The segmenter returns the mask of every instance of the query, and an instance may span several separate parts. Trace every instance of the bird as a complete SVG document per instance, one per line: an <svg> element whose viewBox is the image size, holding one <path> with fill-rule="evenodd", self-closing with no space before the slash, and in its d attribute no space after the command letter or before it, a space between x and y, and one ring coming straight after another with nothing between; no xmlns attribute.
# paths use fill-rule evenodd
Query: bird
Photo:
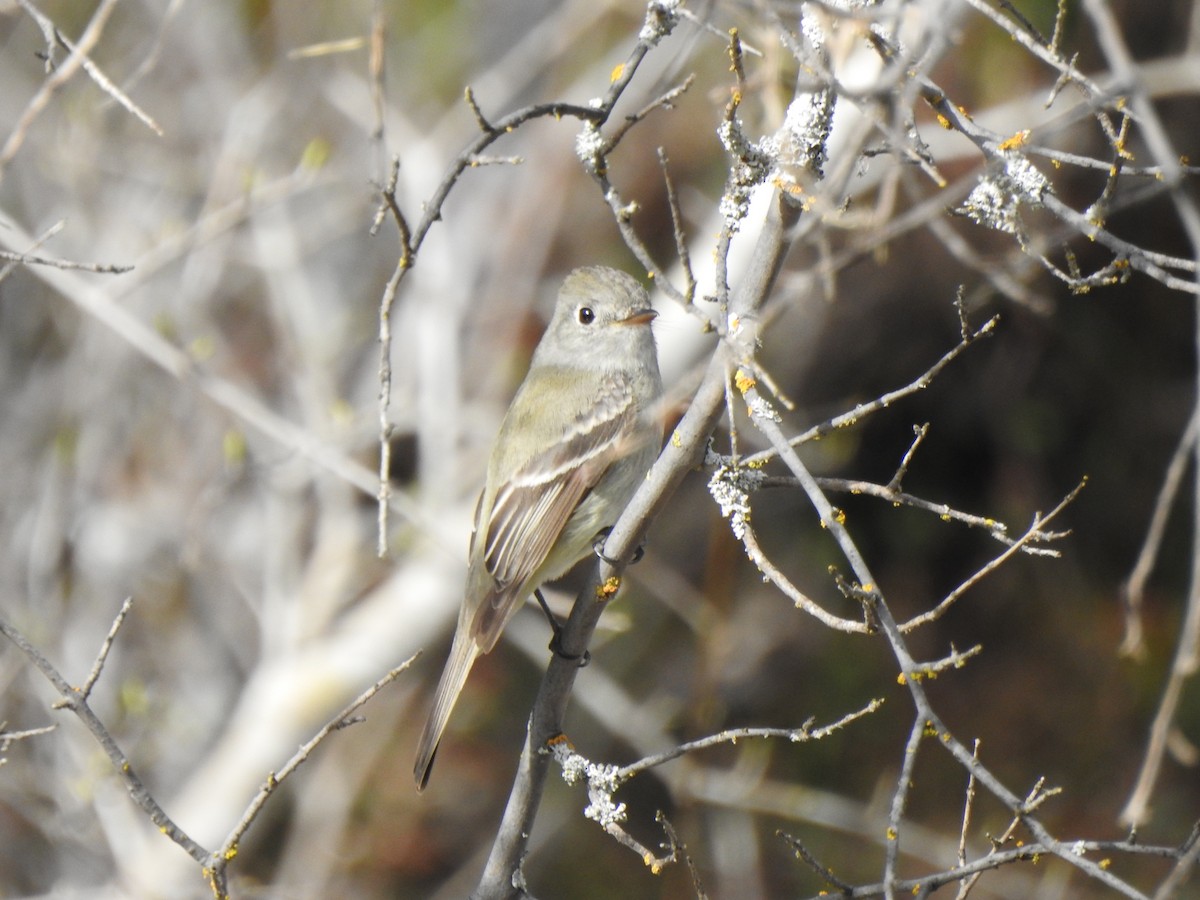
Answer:
<svg viewBox="0 0 1200 900"><path fill-rule="evenodd" d="M485 484L478 500L470 542L466 586L449 655L434 695L431 710L418 743L413 775L419 792L426 787L440 740L476 658L491 651L516 610L543 584L557 579L591 551L598 534L612 525L645 477L660 449L663 429L654 408L663 391L651 323L656 314L642 285L628 273L595 265L574 270L563 280L549 324L531 359L530 368L505 415L490 454Z"/></svg>

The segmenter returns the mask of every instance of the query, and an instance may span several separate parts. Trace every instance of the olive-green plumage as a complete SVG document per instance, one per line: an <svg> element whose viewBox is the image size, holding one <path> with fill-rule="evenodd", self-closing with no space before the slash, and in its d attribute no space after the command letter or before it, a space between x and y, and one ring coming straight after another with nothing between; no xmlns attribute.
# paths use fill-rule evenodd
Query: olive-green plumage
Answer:
<svg viewBox="0 0 1200 900"><path fill-rule="evenodd" d="M539 585L556 579L590 551L597 532L612 525L641 482L659 450L662 430L652 409L662 391L650 321L655 317L644 289L627 274L600 266L574 270L564 281L549 325L533 356L530 369L505 416L491 454L471 540L466 591L450 653L435 695L432 710L419 742L414 774L419 790L427 783L438 743L475 659L493 648L511 616Z"/></svg>

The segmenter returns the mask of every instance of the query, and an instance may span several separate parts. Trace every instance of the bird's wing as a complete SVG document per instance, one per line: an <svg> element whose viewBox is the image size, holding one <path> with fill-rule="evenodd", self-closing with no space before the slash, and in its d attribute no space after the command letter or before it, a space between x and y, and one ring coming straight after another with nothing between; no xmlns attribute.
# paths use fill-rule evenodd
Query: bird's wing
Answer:
<svg viewBox="0 0 1200 900"><path fill-rule="evenodd" d="M473 540L484 540L482 560L495 585L489 602L480 604L472 630L481 646L490 647L507 619L511 605L525 598L513 596L546 560L572 514L624 448L628 433L638 425L632 388L628 378L616 373L607 376L593 403L579 414L555 444L532 455L496 492L490 511L480 510L488 519L478 524Z"/></svg>

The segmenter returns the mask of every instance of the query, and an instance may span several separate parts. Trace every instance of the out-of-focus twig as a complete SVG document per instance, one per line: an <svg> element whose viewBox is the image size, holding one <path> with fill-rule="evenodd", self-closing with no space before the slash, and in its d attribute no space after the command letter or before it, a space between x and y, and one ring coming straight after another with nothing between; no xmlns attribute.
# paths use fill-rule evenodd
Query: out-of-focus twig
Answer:
<svg viewBox="0 0 1200 900"><path fill-rule="evenodd" d="M33 123L46 108L57 91L62 88L80 68L84 69L97 85L156 134L162 136L162 130L154 120L143 111L98 68L88 55L99 41L105 27L117 4L116 0L101 0L79 40L75 44L65 38L49 18L42 13L28 0L18 0L23 9L37 22L47 40L47 58L49 62L57 45L67 48L70 53L63 62L54 67L47 78L21 114L0 151L0 174L21 148Z"/></svg>

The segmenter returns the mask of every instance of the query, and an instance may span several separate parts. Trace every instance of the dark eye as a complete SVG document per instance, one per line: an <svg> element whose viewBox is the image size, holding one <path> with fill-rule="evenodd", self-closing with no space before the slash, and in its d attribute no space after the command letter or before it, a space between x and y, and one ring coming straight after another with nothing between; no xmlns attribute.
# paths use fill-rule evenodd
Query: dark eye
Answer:
<svg viewBox="0 0 1200 900"><path fill-rule="evenodd" d="M595 314L592 308L585 306L579 308L577 314L579 323L586 325L590 325L595 319Z"/></svg>

